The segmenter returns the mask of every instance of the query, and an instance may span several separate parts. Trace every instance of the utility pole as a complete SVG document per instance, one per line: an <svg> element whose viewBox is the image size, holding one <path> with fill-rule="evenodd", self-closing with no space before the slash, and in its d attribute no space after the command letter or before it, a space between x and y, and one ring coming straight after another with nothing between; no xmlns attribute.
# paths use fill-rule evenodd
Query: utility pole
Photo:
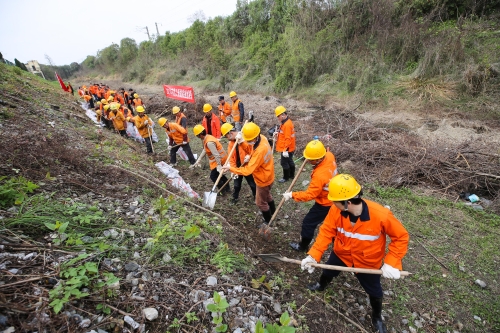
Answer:
<svg viewBox="0 0 500 333"><path fill-rule="evenodd" d="M147 32L148 38L148 40L151 40L148 28L147 26L145 27Z"/></svg>
<svg viewBox="0 0 500 333"><path fill-rule="evenodd" d="M157 32L157 36L158 38L160 34L159 33L158 26L156 22L155 23L155 24Z"/></svg>

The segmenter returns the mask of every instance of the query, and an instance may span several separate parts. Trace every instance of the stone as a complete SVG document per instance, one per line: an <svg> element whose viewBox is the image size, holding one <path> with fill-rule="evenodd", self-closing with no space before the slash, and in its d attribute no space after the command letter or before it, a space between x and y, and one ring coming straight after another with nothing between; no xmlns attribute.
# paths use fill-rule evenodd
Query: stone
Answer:
<svg viewBox="0 0 500 333"><path fill-rule="evenodd" d="M418 320L416 320L415 319L414 324L417 328L422 328L423 326L422 322Z"/></svg>
<svg viewBox="0 0 500 333"><path fill-rule="evenodd" d="M110 229L109 232L110 230L110 234L111 238L115 239L119 237L118 236L121 234L114 229Z"/></svg>
<svg viewBox="0 0 500 333"><path fill-rule="evenodd" d="M91 324L91 320L87 318L86 318L82 320L79 324L80 327L85 328L89 327Z"/></svg>
<svg viewBox="0 0 500 333"><path fill-rule="evenodd" d="M475 315L474 314L474 318L473 316L474 320L480 321L483 320L479 317Z"/></svg>
<svg viewBox="0 0 500 333"><path fill-rule="evenodd" d="M217 278L213 276L209 276L206 281L206 284L209 286L213 286L217 285Z"/></svg>
<svg viewBox="0 0 500 333"><path fill-rule="evenodd" d="M99 328L97 329L97 333L108 333L108 332Z"/></svg>
<svg viewBox="0 0 500 333"><path fill-rule="evenodd" d="M261 316L261 315L265 313L265 308L262 306L263 305L258 303L254 308L254 314L256 318L257 316L257 318Z"/></svg>
<svg viewBox="0 0 500 333"><path fill-rule="evenodd" d="M192 290L189 294L189 298L190 298L192 302L196 303L202 300L204 300L206 299L206 295L205 291L201 290Z"/></svg>
<svg viewBox="0 0 500 333"><path fill-rule="evenodd" d="M82 242L86 244L91 243L95 242L94 241L94 238L90 236L82 236L81 239Z"/></svg>
<svg viewBox="0 0 500 333"><path fill-rule="evenodd" d="M409 321L406 319L402 319L402 324L404 325L408 325Z"/></svg>
<svg viewBox="0 0 500 333"><path fill-rule="evenodd" d="M161 277L161 273L159 272L154 272L153 274L153 278L160 278Z"/></svg>
<svg viewBox="0 0 500 333"><path fill-rule="evenodd" d="M140 258L141 257L139 253L140 252L134 252L133 257L134 258Z"/></svg>
<svg viewBox="0 0 500 333"><path fill-rule="evenodd" d="M141 325L134 320L134 319L129 316L124 316L124 321L131 326L134 330L138 328Z"/></svg>
<svg viewBox="0 0 500 333"><path fill-rule="evenodd" d="M158 318L158 311L154 308L145 308L144 310L143 308L143 313L147 320L152 321Z"/></svg>
<svg viewBox="0 0 500 333"><path fill-rule="evenodd" d="M230 308L231 307L235 306L240 303L240 300L242 299L238 298L232 298L229 303Z"/></svg>
<svg viewBox="0 0 500 333"><path fill-rule="evenodd" d="M117 281L107 287L110 289L115 290L119 290L120 288L120 283L121 282Z"/></svg>
<svg viewBox="0 0 500 333"><path fill-rule="evenodd" d="M172 259L172 258L169 253L165 253L162 259L163 261L163 262L167 263L171 261Z"/></svg>
<svg viewBox="0 0 500 333"><path fill-rule="evenodd" d="M483 281L478 279L474 281L476 282L475 283L481 287L482 288L486 288L487 286L487 284Z"/></svg>
<svg viewBox="0 0 500 333"><path fill-rule="evenodd" d="M411 326L409 327L410 333L417 333L417 329Z"/></svg>
<svg viewBox="0 0 500 333"><path fill-rule="evenodd" d="M124 265L126 266L124 267L126 271L131 272L137 271L140 267L141 266L134 262L130 262Z"/></svg>
<svg viewBox="0 0 500 333"><path fill-rule="evenodd" d="M281 304L279 302L275 302L274 304L273 302L273 308L276 313L280 314L282 313Z"/></svg>

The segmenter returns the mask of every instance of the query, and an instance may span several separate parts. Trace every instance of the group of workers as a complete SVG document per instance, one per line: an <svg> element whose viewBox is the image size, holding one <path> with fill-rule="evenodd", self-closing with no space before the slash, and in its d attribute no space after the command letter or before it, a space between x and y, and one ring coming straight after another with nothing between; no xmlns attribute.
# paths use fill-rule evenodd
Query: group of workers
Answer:
<svg viewBox="0 0 500 333"><path fill-rule="evenodd" d="M382 274L357 273L356 277L368 295L372 309L371 321L377 332L388 332L382 317L382 295L381 276L391 279L400 279L403 260L408 248L409 234L400 221L394 216L389 208L363 198L363 189L352 175L338 173L335 157L320 140L311 140L304 149L303 156L313 168L308 188L303 191L286 191L282 194L285 201L292 199L297 202L316 201L302 220L300 241L290 243L291 249L309 254L301 261L301 269L312 273L314 269L312 265L320 262L324 253L333 242L332 250L326 262L329 265L381 270ZM174 106L171 110L176 119L170 122L165 118L158 119L158 123L165 131L168 137L171 164L176 165L177 151L182 148L188 158L191 168L199 167L204 156L208 158L210 169L210 178L225 193L231 193L231 186L224 186L229 180L226 175L234 179L231 203L237 204L244 177L250 188L256 205L262 214L264 226L268 224L277 208L271 191L275 179L274 160L274 145L280 154L282 177L278 182L285 183L295 177L295 164L293 159L296 148L296 140L294 126L284 105L276 107L275 112L278 122L272 139L276 145L271 144L254 121L250 111L245 123L244 105L233 90L230 95L233 104L226 103L223 96L219 96L218 115L213 112L212 104L203 105L204 116L202 123L194 126L193 133L203 142L203 150L196 160L189 144L187 119L180 107ZM119 125L124 121L132 121L142 136L146 141L147 153L151 152L151 132L153 121L147 116L143 105L135 92L126 94L122 88L117 92L94 85L81 95L87 101L89 97L100 103L95 112L103 110L104 118L112 121L118 131L122 133ZM306 286L312 291L322 291L341 271L324 269L318 282ZM229 144L225 150L220 140L224 136ZM386 254L386 235L391 239ZM316 238L312 244L317 227L321 223ZM132 109L139 115L134 118Z"/></svg>

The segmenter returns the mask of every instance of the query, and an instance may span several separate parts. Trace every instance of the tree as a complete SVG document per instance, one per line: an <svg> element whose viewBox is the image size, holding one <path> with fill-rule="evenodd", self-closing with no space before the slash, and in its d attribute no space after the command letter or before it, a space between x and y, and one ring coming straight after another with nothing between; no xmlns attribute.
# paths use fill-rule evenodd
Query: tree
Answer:
<svg viewBox="0 0 500 333"><path fill-rule="evenodd" d="M28 71L25 65L16 58L14 59L15 61L15 65L21 69L25 71Z"/></svg>
<svg viewBox="0 0 500 333"><path fill-rule="evenodd" d="M138 51L138 49L137 44L135 40L130 38L125 38L121 40L119 52L120 52L120 64L125 65L129 63L136 58Z"/></svg>

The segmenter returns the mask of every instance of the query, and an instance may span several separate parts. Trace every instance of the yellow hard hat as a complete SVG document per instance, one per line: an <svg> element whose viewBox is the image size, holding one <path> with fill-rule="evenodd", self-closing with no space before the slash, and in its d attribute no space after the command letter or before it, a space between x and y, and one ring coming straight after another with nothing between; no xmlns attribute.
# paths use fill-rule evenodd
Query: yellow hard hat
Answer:
<svg viewBox="0 0 500 333"><path fill-rule="evenodd" d="M118 103L111 103L110 106L111 110L118 110L120 106L120 104Z"/></svg>
<svg viewBox="0 0 500 333"><path fill-rule="evenodd" d="M131 117L127 117L126 120L126 121L130 121L131 119Z"/></svg>
<svg viewBox="0 0 500 333"><path fill-rule="evenodd" d="M108 103L106 99L101 99L101 104L108 104Z"/></svg>
<svg viewBox="0 0 500 333"><path fill-rule="evenodd" d="M175 114L179 113L180 112L180 108L178 106L174 106L172 109L172 113Z"/></svg>
<svg viewBox="0 0 500 333"><path fill-rule="evenodd" d="M101 116L102 114L101 110L97 110L95 111L96 115Z"/></svg>
<svg viewBox="0 0 500 333"><path fill-rule="evenodd" d="M303 154L304 158L308 159L309 160L316 160L321 158L325 156L326 152L326 149L321 141L317 140L312 140L314 141L311 141L307 144Z"/></svg>
<svg viewBox="0 0 500 333"><path fill-rule="evenodd" d="M103 107L106 112L110 107L110 105L109 104L105 104L107 105L103 105L105 106Z"/></svg>
<svg viewBox="0 0 500 333"><path fill-rule="evenodd" d="M221 134L224 136L230 131L234 128L230 123L224 123L221 127Z"/></svg>
<svg viewBox="0 0 500 333"><path fill-rule="evenodd" d="M108 102L112 101L115 99L111 96L110 95L107 99Z"/></svg>
<svg viewBox="0 0 500 333"><path fill-rule="evenodd" d="M95 103L97 104L95 105L100 106L101 104L101 102L99 101Z"/></svg>
<svg viewBox="0 0 500 333"><path fill-rule="evenodd" d="M198 124L199 125L194 126L193 131L194 135L197 136L205 130L205 129L202 125Z"/></svg>
<svg viewBox="0 0 500 333"><path fill-rule="evenodd" d="M242 129L242 138L246 141L250 141L256 138L260 133L260 128L255 123L251 122L244 125Z"/></svg>
<svg viewBox="0 0 500 333"><path fill-rule="evenodd" d="M348 174L338 174L330 180L328 188L329 188L328 199L332 201L343 201L351 199L355 197L359 194L361 190L361 186L357 182L354 177Z"/></svg>
<svg viewBox="0 0 500 333"><path fill-rule="evenodd" d="M275 112L276 117L277 117L283 113L286 112L286 108L285 107L280 105L281 106L276 107Z"/></svg>
<svg viewBox="0 0 500 333"><path fill-rule="evenodd" d="M114 94L117 93L113 90L110 90L109 92L110 94Z"/></svg>
<svg viewBox="0 0 500 333"><path fill-rule="evenodd" d="M139 106L137 106L136 111L139 112L144 112L145 110L143 106L141 105Z"/></svg>
<svg viewBox="0 0 500 333"><path fill-rule="evenodd" d="M159 127L163 127L167 121L167 119L162 117L163 118L159 118L158 120L158 124L161 126Z"/></svg>
<svg viewBox="0 0 500 333"><path fill-rule="evenodd" d="M203 108L203 112L206 113L210 112L212 110L212 106L209 104L204 104Z"/></svg>
<svg viewBox="0 0 500 333"><path fill-rule="evenodd" d="M229 95L231 98L237 95L238 94L234 91L231 91Z"/></svg>
<svg viewBox="0 0 500 333"><path fill-rule="evenodd" d="M138 98L139 96L136 92L133 96L134 98Z"/></svg>

